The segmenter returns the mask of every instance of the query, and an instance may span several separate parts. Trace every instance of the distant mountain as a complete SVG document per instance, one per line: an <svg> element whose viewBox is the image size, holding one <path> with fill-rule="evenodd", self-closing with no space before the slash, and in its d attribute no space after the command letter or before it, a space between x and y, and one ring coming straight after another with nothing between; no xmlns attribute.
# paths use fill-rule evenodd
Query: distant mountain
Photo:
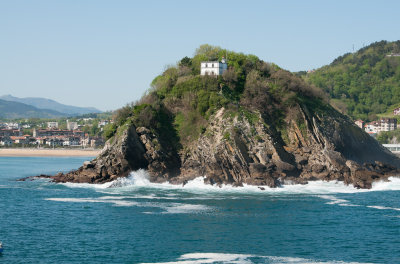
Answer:
<svg viewBox="0 0 400 264"><path fill-rule="evenodd" d="M45 109L39 109L30 105L24 104L22 103L3 100L0 99L0 118L8 119L25 118L54 118L66 116L65 114L53 110Z"/></svg>
<svg viewBox="0 0 400 264"><path fill-rule="evenodd" d="M101 113L101 111L95 108L91 107L79 107L67 105L62 104L50 99L35 97L18 98L11 95L0 96L0 99L8 101L17 102L32 106L39 109L46 109L46 110L50 109L60 113L62 113L66 116L80 115L84 114L93 113Z"/></svg>
<svg viewBox="0 0 400 264"><path fill-rule="evenodd" d="M322 89L328 94L331 99L331 104L350 116L355 119L372 120L376 119L378 114L390 112L396 107L400 106L400 40L394 42L380 41L365 47L354 53L348 53L335 59L331 64L320 68L313 72L306 74L304 78L309 82Z"/></svg>

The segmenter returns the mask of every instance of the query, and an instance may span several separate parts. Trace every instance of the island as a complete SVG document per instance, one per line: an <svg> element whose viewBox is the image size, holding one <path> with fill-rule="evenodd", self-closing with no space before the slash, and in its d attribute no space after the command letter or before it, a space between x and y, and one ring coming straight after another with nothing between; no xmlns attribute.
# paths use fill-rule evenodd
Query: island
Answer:
<svg viewBox="0 0 400 264"><path fill-rule="evenodd" d="M256 56L233 52L215 46L201 45L192 58L186 57L154 79L149 90L138 102L127 105L117 111L113 123L106 127L105 134L108 139L102 152L93 160L85 163L77 170L50 176L56 182L102 183L128 176L130 172L141 169L148 170L151 182L169 182L175 184L183 184L202 175L206 183L218 185L225 184L240 186L244 184L274 187L290 183L305 183L316 180L333 181L342 181L357 188L371 188L373 182L383 180L399 173L400 160L359 127L347 116L339 112L329 104L324 92L295 75L272 63L264 62Z"/></svg>

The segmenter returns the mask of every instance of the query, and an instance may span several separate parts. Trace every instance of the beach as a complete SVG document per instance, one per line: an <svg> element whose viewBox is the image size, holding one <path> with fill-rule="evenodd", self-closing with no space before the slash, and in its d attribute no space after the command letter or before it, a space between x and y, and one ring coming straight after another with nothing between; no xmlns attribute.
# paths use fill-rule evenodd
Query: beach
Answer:
<svg viewBox="0 0 400 264"><path fill-rule="evenodd" d="M69 157L69 156L73 157L84 156L82 157L89 156L97 156L101 151L101 149L44 149L22 148L10 148L12 149L6 148L0 148L0 157Z"/></svg>

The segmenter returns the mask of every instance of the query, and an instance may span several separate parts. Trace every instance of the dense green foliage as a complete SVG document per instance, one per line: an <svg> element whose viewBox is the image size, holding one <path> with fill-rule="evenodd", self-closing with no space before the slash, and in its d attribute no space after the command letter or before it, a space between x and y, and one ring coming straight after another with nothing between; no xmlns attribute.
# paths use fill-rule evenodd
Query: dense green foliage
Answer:
<svg viewBox="0 0 400 264"><path fill-rule="evenodd" d="M155 133L167 140L178 150L184 147L205 132L210 116L222 107L233 113L240 113L252 122L259 117L253 113L260 113L266 122L278 126L279 129L284 130L284 118L290 108L305 98L318 98L323 99L323 92L287 71L281 69L276 65L264 62L255 56L237 53L209 45L202 45L196 51L192 58L185 57L178 62L176 66L171 66L153 80L150 91L136 103L127 105L116 112L114 117L115 125L120 126L127 122L132 122L138 127L143 126L149 128ZM223 57L227 58L228 68L221 76L200 76L200 62L205 61L212 61L221 60ZM104 132L111 137L116 131L117 127L109 127L110 131Z"/></svg>
<svg viewBox="0 0 400 264"><path fill-rule="evenodd" d="M397 130L389 131L383 131L378 134L376 139L382 144L398 144L400 141L400 131L398 128Z"/></svg>
<svg viewBox="0 0 400 264"><path fill-rule="evenodd" d="M312 73L306 74L300 71L298 75L303 76L308 82L320 87L328 94L331 99L331 104L343 112L355 119L372 120L376 119L377 114L388 112L400 105L400 57L391 55L400 53L400 41L392 42L380 41L361 49L355 53L349 53L337 58L329 65L321 68Z"/></svg>

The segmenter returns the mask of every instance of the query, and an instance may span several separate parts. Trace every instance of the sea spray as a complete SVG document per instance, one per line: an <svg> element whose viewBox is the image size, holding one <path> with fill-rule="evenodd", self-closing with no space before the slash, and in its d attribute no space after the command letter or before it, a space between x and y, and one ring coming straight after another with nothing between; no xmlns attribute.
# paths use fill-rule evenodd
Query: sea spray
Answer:
<svg viewBox="0 0 400 264"><path fill-rule="evenodd" d="M366 192L400 190L400 177L389 177L387 181L383 181L375 182L371 189L357 189L350 185L346 185L341 181L310 181L309 183L305 184L282 185L281 187L273 188L262 186L257 186L244 184L243 187L236 187L227 184L219 185L204 184L204 177L200 176L190 181L184 185L179 185L171 184L167 182L163 183L152 183L149 179L149 175L146 170L141 169L130 173L128 177L122 177L110 182L101 184L61 183L66 186L73 187L103 189L115 189L122 188L124 189L151 188L167 190L180 190L188 192L201 193L218 193L271 194L325 194L348 193L357 193Z"/></svg>

